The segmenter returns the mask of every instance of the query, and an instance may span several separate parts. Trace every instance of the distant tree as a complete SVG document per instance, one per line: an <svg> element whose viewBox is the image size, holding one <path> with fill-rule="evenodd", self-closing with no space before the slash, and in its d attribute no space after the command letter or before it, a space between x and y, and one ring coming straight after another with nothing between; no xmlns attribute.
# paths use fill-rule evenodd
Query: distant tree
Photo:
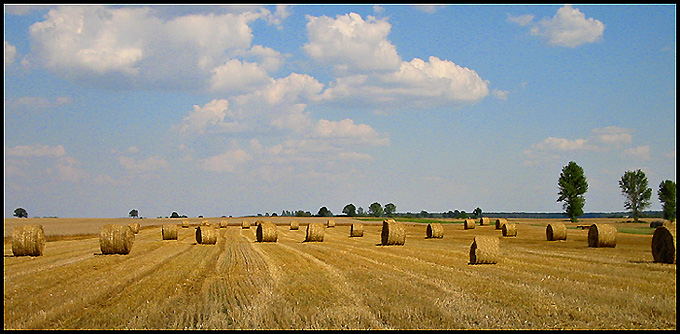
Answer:
<svg viewBox="0 0 680 334"><path fill-rule="evenodd" d="M129 212L129 216L132 218L138 218L138 210L134 209L133 209Z"/></svg>
<svg viewBox="0 0 680 334"><path fill-rule="evenodd" d="M383 211L381 204L377 202L373 202L369 207L369 215L376 217L380 217L382 215Z"/></svg>
<svg viewBox="0 0 680 334"><path fill-rule="evenodd" d="M579 216L583 215L583 208L585 204L585 197L583 196L588 190L588 183L583 170L579 165L572 161L570 161L567 166L563 167L558 182L558 189L559 189L557 202L564 202L563 204L564 214L568 216L572 222L577 222Z"/></svg>
<svg viewBox="0 0 680 334"><path fill-rule="evenodd" d="M389 203L384 206L384 208L383 212L386 216L391 217L392 217L395 212L396 214L396 205L392 204L394 203Z"/></svg>
<svg viewBox="0 0 680 334"><path fill-rule="evenodd" d="M14 216L18 218L28 218L28 214L26 210L22 208L18 208L14 210Z"/></svg>
<svg viewBox="0 0 680 334"><path fill-rule="evenodd" d="M474 210L473 209L473 214L475 218L481 217L482 213L482 209L478 207Z"/></svg>
<svg viewBox="0 0 680 334"><path fill-rule="evenodd" d="M466 219L468 218L468 214L464 211L461 211L460 216L461 219Z"/></svg>
<svg viewBox="0 0 680 334"><path fill-rule="evenodd" d="M176 212L173 211L170 217L171 218L180 218L180 215Z"/></svg>
<svg viewBox="0 0 680 334"><path fill-rule="evenodd" d="M624 205L626 209L630 210L635 221L637 222L642 213L643 210L651 205L650 201L652 193L652 189L648 187L648 181L646 175L642 170L639 169L635 171L626 171L620 180L619 185L623 194L626 198Z"/></svg>
<svg viewBox="0 0 680 334"><path fill-rule="evenodd" d="M357 215L356 208L352 203L348 204L343 208L342 213L346 214L348 216L353 217Z"/></svg>
<svg viewBox="0 0 680 334"><path fill-rule="evenodd" d="M318 217L329 217L333 216L333 215L331 211L327 209L328 208L324 206L320 208L317 214Z"/></svg>
<svg viewBox="0 0 680 334"><path fill-rule="evenodd" d="M364 211L363 207L358 207L357 210L357 216L363 216L365 215L365 211Z"/></svg>
<svg viewBox="0 0 680 334"><path fill-rule="evenodd" d="M421 211L418 216L418 217L423 218L429 218L430 216L430 214L425 210L421 210Z"/></svg>
<svg viewBox="0 0 680 334"><path fill-rule="evenodd" d="M658 198L662 204L663 214L663 218L671 221L675 221L676 213L676 183L670 180L665 180L660 183L658 193Z"/></svg>

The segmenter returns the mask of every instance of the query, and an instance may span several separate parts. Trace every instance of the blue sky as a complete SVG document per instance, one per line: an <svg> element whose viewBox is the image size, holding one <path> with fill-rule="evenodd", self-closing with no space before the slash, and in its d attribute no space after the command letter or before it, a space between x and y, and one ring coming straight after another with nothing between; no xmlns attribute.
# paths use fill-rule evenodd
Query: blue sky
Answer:
<svg viewBox="0 0 680 334"><path fill-rule="evenodd" d="M662 180L675 180L676 162L676 5L454 5L450 6L368 5L234 6L5 6L4 217L12 217L15 208L24 207L31 217L125 217L133 207L144 217L168 216L174 211L186 216L233 216L301 210L316 213L322 205L338 215L349 202L366 210L372 202L395 204L398 212L445 212L450 210L494 212L562 212L556 184L562 168L573 160L584 169L589 184L585 212L625 211L618 181L626 170L643 169L653 190L651 211L662 209L656 193Z"/></svg>

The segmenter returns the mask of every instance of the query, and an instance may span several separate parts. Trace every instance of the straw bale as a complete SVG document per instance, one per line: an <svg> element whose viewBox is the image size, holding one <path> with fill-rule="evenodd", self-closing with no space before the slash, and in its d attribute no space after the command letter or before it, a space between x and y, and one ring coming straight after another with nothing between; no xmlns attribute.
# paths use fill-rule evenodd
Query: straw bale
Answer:
<svg viewBox="0 0 680 334"><path fill-rule="evenodd" d="M251 225L249 221L245 220L243 220L241 225L242 229L249 229Z"/></svg>
<svg viewBox="0 0 680 334"><path fill-rule="evenodd" d="M258 242L276 242L278 237L277 232L277 228L275 224L269 221L268 222L264 222L258 225L256 231L256 237Z"/></svg>
<svg viewBox="0 0 680 334"><path fill-rule="evenodd" d="M200 226L196 228L196 232L195 237L198 244L203 244L212 245L216 244L218 235L217 229L212 226Z"/></svg>
<svg viewBox="0 0 680 334"><path fill-rule="evenodd" d="M135 234L139 233L141 225L137 222L129 224L130 227Z"/></svg>
<svg viewBox="0 0 680 334"><path fill-rule="evenodd" d="M204 220L201 222L201 226L209 226L211 225L209 221L208 220Z"/></svg>
<svg viewBox="0 0 680 334"><path fill-rule="evenodd" d="M304 241L307 242L322 242L324 238L325 231L325 227L324 224L320 223L309 223L306 230L306 237Z"/></svg>
<svg viewBox="0 0 680 334"><path fill-rule="evenodd" d="M502 227L502 235L505 237L516 237L517 235L517 227L515 223L508 223L506 222Z"/></svg>
<svg viewBox="0 0 680 334"><path fill-rule="evenodd" d="M190 224L189 220L183 220L181 224L182 228L187 228L191 225Z"/></svg>
<svg viewBox="0 0 680 334"><path fill-rule="evenodd" d="M426 234L427 238L443 238L444 236L444 231L443 226L439 223L430 223L427 225Z"/></svg>
<svg viewBox="0 0 680 334"><path fill-rule="evenodd" d="M476 224L474 220L472 219L465 219L464 224L464 229L466 230L470 229L474 229L476 226Z"/></svg>
<svg viewBox="0 0 680 334"><path fill-rule="evenodd" d="M504 224L506 224L508 222L506 218L497 218L495 221L495 229L500 230Z"/></svg>
<svg viewBox="0 0 680 334"><path fill-rule="evenodd" d="M490 225L491 221L489 217L480 217L480 222L479 220L480 226L483 226Z"/></svg>
<svg viewBox="0 0 680 334"><path fill-rule="evenodd" d="M403 223L399 223L392 219L388 219L383 221L383 225L381 233L381 239L382 245L404 245L406 237L406 233L405 228Z"/></svg>
<svg viewBox="0 0 680 334"><path fill-rule="evenodd" d="M219 228L227 228L228 226L228 221L226 220L221 220L219 224Z"/></svg>
<svg viewBox="0 0 680 334"><path fill-rule="evenodd" d="M12 234L12 251L14 256L39 256L43 255L45 244L44 230L42 225L20 225L14 227Z"/></svg>
<svg viewBox="0 0 680 334"><path fill-rule="evenodd" d="M589 229L588 236L588 247L616 247L617 231L615 226L610 224L592 224Z"/></svg>
<svg viewBox="0 0 680 334"><path fill-rule="evenodd" d="M493 264L497 263L500 255L499 246L499 240L497 237L487 236L476 236L471 246L470 251L470 264Z"/></svg>
<svg viewBox="0 0 680 334"><path fill-rule="evenodd" d="M107 224L101 227L99 241L102 254L129 254L135 238L135 235L129 225Z"/></svg>
<svg viewBox="0 0 680 334"><path fill-rule="evenodd" d="M350 229L350 237L363 237L364 232L364 228L363 224L359 223L352 223Z"/></svg>
<svg viewBox="0 0 680 334"><path fill-rule="evenodd" d="M327 222L326 227L329 228L335 227L335 221L332 219L331 219L327 220Z"/></svg>
<svg viewBox="0 0 680 334"><path fill-rule="evenodd" d="M299 221L295 220L292 220L290 223L290 230L298 230L299 228Z"/></svg>
<svg viewBox="0 0 680 334"><path fill-rule="evenodd" d="M563 223L551 223L547 225L546 230L546 236L548 241L565 240L566 240L567 236L567 232L566 225Z"/></svg>
<svg viewBox="0 0 680 334"><path fill-rule="evenodd" d="M166 224L162 226L162 240L177 240L178 238L178 228L176 224Z"/></svg>
<svg viewBox="0 0 680 334"><path fill-rule="evenodd" d="M652 254L655 262L674 264L676 263L677 252L676 243L676 229L668 226L661 226L656 228L652 238L651 246L652 250Z"/></svg>

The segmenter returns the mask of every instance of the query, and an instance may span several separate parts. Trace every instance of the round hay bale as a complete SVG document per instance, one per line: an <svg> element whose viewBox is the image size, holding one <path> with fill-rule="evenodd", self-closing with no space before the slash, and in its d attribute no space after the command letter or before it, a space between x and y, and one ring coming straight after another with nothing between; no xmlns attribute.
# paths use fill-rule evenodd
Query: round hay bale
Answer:
<svg viewBox="0 0 680 334"><path fill-rule="evenodd" d="M666 222L666 220L655 220L651 222L650 223L650 228L655 228L660 226L664 226L664 225Z"/></svg>
<svg viewBox="0 0 680 334"><path fill-rule="evenodd" d="M133 244L135 237L134 233L130 227L116 224L107 224L101 227L99 241L102 254L129 254Z"/></svg>
<svg viewBox="0 0 680 334"><path fill-rule="evenodd" d="M498 261L500 253L499 248L499 240L497 237L487 236L476 236L471 246L470 251L470 264L496 264Z"/></svg>
<svg viewBox="0 0 680 334"><path fill-rule="evenodd" d="M183 220L181 224L182 228L189 228L190 224L189 220Z"/></svg>
<svg viewBox="0 0 680 334"><path fill-rule="evenodd" d="M20 225L14 227L12 234L12 251L14 256L39 256L43 255L45 244L45 239L43 227L42 225Z"/></svg>
<svg viewBox="0 0 680 334"><path fill-rule="evenodd" d="M403 223L399 223L392 219L388 219L383 221L383 225L381 233L381 239L382 245L404 245L406 237L406 233L405 228Z"/></svg>
<svg viewBox="0 0 680 334"><path fill-rule="evenodd" d="M589 229L588 236L588 246L591 247L612 247L612 248L616 246L616 241L617 231L616 227L610 224L592 224Z"/></svg>
<svg viewBox="0 0 680 334"><path fill-rule="evenodd" d="M242 229L249 229L251 225L249 221L243 220L241 226Z"/></svg>
<svg viewBox="0 0 680 334"><path fill-rule="evenodd" d="M162 226L162 240L177 240L178 238L178 229L176 224L166 224Z"/></svg>
<svg viewBox="0 0 680 334"><path fill-rule="evenodd" d="M497 218L495 221L495 229L499 230L503 228L501 227L508 222L506 218Z"/></svg>
<svg viewBox="0 0 680 334"><path fill-rule="evenodd" d="M304 241L307 242L322 242L324 238L325 231L325 227L324 224L320 223L309 223L306 230L306 237Z"/></svg>
<svg viewBox="0 0 680 334"><path fill-rule="evenodd" d="M364 232L364 228L363 224L359 223L352 223L350 229L350 237L363 237Z"/></svg>
<svg viewBox="0 0 680 334"><path fill-rule="evenodd" d="M474 220L472 219L465 219L464 224L464 229L466 230L470 229L474 229L476 226L476 224Z"/></svg>
<svg viewBox="0 0 680 334"><path fill-rule="evenodd" d="M129 224L130 228L132 229L133 233L138 234L140 230L140 223L137 222Z"/></svg>
<svg viewBox="0 0 680 334"><path fill-rule="evenodd" d="M295 220L292 220L290 223L290 230L299 230L299 221Z"/></svg>
<svg viewBox="0 0 680 334"><path fill-rule="evenodd" d="M563 223L551 223L547 225L546 230L546 236L548 241L565 240L566 240L567 236L567 232L566 225Z"/></svg>
<svg viewBox="0 0 680 334"><path fill-rule="evenodd" d="M219 224L219 228L227 228L228 224L228 221L226 220L221 220Z"/></svg>
<svg viewBox="0 0 680 334"><path fill-rule="evenodd" d="M517 235L517 229L516 224L512 223L507 223L506 221L506 223L502 225L502 235L505 237L516 237Z"/></svg>
<svg viewBox="0 0 680 334"><path fill-rule="evenodd" d="M256 238L258 242L276 242L278 237L277 233L277 229L275 224L271 222L263 222L257 226L256 233Z"/></svg>
<svg viewBox="0 0 680 334"><path fill-rule="evenodd" d="M216 244L218 234L217 229L211 226L200 226L196 228L196 232L195 236L198 244L203 244L212 245Z"/></svg>
<svg viewBox="0 0 680 334"><path fill-rule="evenodd" d="M329 228L335 227L335 221L331 219L327 220L327 222L326 227Z"/></svg>
<svg viewBox="0 0 680 334"><path fill-rule="evenodd" d="M201 222L201 226L210 226L210 222L208 220L204 220Z"/></svg>
<svg viewBox="0 0 680 334"><path fill-rule="evenodd" d="M659 262L664 263L675 264L677 255L676 240L676 229L665 226L657 227L653 235L651 245L654 262Z"/></svg>
<svg viewBox="0 0 680 334"><path fill-rule="evenodd" d="M481 217L479 222L480 224L480 226L490 225L491 220L490 219L489 217Z"/></svg>
<svg viewBox="0 0 680 334"><path fill-rule="evenodd" d="M442 225L440 224L442 223L430 223L427 225L426 236L428 238L443 238L444 234L444 230Z"/></svg>

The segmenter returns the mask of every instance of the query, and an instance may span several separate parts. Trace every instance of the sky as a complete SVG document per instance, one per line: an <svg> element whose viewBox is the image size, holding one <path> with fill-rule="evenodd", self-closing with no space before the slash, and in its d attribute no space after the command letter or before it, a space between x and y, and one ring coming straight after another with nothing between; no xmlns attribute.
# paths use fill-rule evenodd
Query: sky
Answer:
<svg viewBox="0 0 680 334"><path fill-rule="evenodd" d="M15 208L24 208L31 217L126 217L133 208L146 218L165 217L174 212L191 217L244 216L302 210L316 214L322 206L339 215L348 203L367 210L372 203L395 204L397 212L473 212L563 212L556 187L562 168L572 160L583 168L589 185L584 212L625 212L619 181L626 171L643 170L653 191L649 210L662 210L657 193L661 181L676 179L676 5L267 5L263 6L99 5L28 6L4 4L4 215L12 218Z"/></svg>

